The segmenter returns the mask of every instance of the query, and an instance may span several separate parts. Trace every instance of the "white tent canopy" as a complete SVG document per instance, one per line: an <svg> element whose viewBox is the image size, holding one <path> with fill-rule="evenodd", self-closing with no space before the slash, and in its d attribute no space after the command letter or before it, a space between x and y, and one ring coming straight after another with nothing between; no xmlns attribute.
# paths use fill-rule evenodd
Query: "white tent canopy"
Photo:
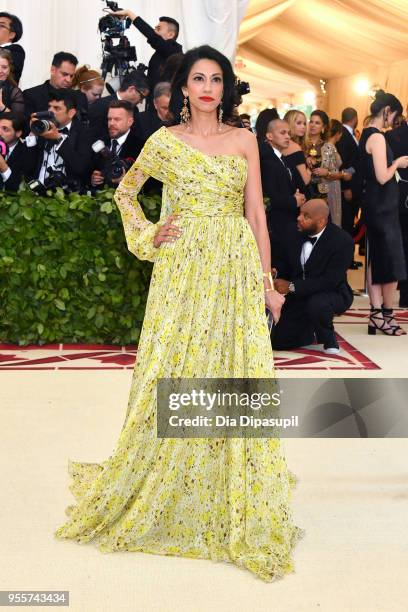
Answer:
<svg viewBox="0 0 408 612"><path fill-rule="evenodd" d="M408 0L251 0L239 33L238 60L238 72L253 84L254 100L275 101L283 98L289 103L298 102L307 89L314 89L319 107L324 108L333 116L338 116L343 106L356 106L363 116L368 110L370 89L381 87L397 95L405 106L408 98L408 38L407 34L408 12ZM327 94L323 95L320 86L320 79L326 82ZM258 78L263 74L268 75L266 79ZM274 81L280 81L276 87Z"/></svg>

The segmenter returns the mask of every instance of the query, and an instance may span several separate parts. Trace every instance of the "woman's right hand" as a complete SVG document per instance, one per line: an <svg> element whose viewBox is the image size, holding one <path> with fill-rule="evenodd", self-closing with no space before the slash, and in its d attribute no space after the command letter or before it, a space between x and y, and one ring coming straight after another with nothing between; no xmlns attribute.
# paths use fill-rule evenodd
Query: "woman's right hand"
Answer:
<svg viewBox="0 0 408 612"><path fill-rule="evenodd" d="M408 156L400 156L402 157L397 158L396 162L397 164L397 168L399 168L404 169L408 167Z"/></svg>
<svg viewBox="0 0 408 612"><path fill-rule="evenodd" d="M153 243L156 248L160 246L164 242L173 242L180 237L182 233L182 229L172 223L180 215L173 214L168 217L166 221L160 228L156 234L154 238Z"/></svg>

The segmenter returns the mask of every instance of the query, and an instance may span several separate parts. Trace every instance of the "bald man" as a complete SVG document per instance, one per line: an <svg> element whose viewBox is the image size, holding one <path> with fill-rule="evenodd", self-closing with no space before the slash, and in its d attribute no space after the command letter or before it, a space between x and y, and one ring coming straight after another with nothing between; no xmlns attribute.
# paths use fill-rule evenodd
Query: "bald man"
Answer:
<svg viewBox="0 0 408 612"><path fill-rule="evenodd" d="M329 211L326 201L319 199L312 199L300 206L297 225L299 231L295 242L287 247L285 257L280 259L275 288L286 297L279 323L272 329L272 343L275 350L297 348L315 343L323 345L323 351L328 354L338 354L339 348L334 331L333 320L334 316L342 313L350 307L353 301L353 293L347 281L347 270L353 258L354 250L354 242L348 233L328 221Z"/></svg>
<svg viewBox="0 0 408 612"><path fill-rule="evenodd" d="M274 266L278 265L280 254L285 251L287 244L292 242L297 233L296 222L299 206L305 202L305 197L296 187L291 171L286 165L283 153L288 148L290 141L289 126L287 122L278 118L270 121L267 127L265 139L259 146L261 175L263 192L264 196L268 198L266 213L269 233L272 245L272 262Z"/></svg>

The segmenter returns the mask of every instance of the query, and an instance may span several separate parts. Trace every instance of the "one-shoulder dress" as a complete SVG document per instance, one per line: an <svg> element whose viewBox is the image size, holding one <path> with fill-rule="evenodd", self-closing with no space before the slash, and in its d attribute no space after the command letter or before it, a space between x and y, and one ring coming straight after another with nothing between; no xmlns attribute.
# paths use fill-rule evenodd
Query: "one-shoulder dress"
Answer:
<svg viewBox="0 0 408 612"><path fill-rule="evenodd" d="M100 464L69 461L70 487L78 503L67 508L68 521L55 532L56 537L96 544L102 552L137 551L229 562L248 569L265 581L270 582L294 570L292 548L305 532L294 524L290 504L296 477L288 470L279 438L158 438L156 434L156 385L158 378L270 378L274 376L272 352L266 319L261 261L253 232L244 215L244 190L247 174L247 160L239 155L208 155L186 144L164 126L148 139L140 155L119 186L115 197L122 216L128 249L139 258L154 261L151 281L124 424L112 454ZM136 196L150 175L163 183L163 201L160 221L156 224L146 220ZM182 236L157 248L153 245L154 234L170 213L181 214L177 224L183 228Z"/></svg>

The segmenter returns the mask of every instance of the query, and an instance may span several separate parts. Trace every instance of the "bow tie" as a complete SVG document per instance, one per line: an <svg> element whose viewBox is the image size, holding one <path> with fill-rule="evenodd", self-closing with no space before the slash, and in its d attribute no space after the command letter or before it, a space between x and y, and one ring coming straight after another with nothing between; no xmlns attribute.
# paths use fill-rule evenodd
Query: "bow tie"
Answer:
<svg viewBox="0 0 408 612"><path fill-rule="evenodd" d="M59 130L59 133L62 134L68 135L69 133L69 129L66 127L63 128Z"/></svg>
<svg viewBox="0 0 408 612"><path fill-rule="evenodd" d="M312 237L310 236L304 236L304 242L309 242L313 245L312 246L316 243L317 239L317 236Z"/></svg>

